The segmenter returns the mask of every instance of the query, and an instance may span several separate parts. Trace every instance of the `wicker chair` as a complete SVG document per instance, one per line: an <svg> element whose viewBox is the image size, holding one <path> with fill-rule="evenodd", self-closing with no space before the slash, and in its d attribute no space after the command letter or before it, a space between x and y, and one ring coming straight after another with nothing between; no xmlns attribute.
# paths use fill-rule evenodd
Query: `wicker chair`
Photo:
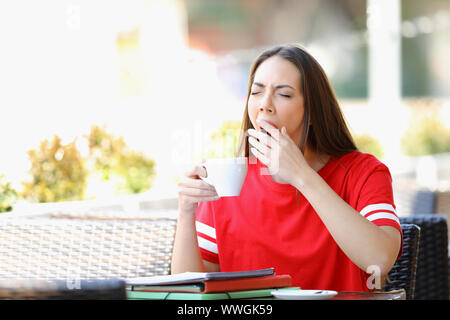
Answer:
<svg viewBox="0 0 450 320"><path fill-rule="evenodd" d="M419 245L419 250L417 268L416 283L414 299L420 300L427 299L439 300L442 299L449 300L448 247L447 224L446 216L435 214L425 214L423 215L414 215L407 217L400 217L401 223L407 223L414 224L420 227L421 231Z"/></svg>
<svg viewBox="0 0 450 320"><path fill-rule="evenodd" d="M176 219L142 219L138 220L124 219L106 219L102 220L88 219L41 218L37 219L8 219L0 220L0 279L19 279L23 278L48 280L55 279L76 281L80 279L106 279L148 276L169 274L172 249L176 225Z"/></svg>
<svg viewBox="0 0 450 320"><path fill-rule="evenodd" d="M395 263L388 275L388 280L383 289L385 291L404 289L406 293L406 299L410 300L414 298L415 291L416 273L417 261L419 249L419 242L421 231L417 225L411 224L401 224L403 235L403 250L402 255Z"/></svg>

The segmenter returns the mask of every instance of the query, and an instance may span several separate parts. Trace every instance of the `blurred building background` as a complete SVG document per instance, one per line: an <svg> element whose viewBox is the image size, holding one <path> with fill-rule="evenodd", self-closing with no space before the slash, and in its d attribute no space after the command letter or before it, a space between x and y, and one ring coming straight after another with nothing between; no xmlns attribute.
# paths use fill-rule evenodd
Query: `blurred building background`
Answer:
<svg viewBox="0 0 450 320"><path fill-rule="evenodd" d="M27 151L38 148L41 142L57 134L65 145L74 142L83 158L89 156L89 144L83 136L88 135L92 126L104 126L108 132L122 138L129 148L154 160L156 177L146 195L157 197L176 196L176 180L185 169L208 155L214 143L210 137L227 121L240 121L244 107L249 69L252 62L263 49L278 44L299 43L314 55L327 72L354 135L389 166L397 183L414 184L431 189L449 188L450 171L450 4L448 0L365 1L361 0L130 0L63 0L16 1L0 2L0 106L3 121L0 127L0 172L20 194L24 181L30 181L31 164ZM87 188L90 197L111 197L115 194L103 184L91 181Z"/></svg>

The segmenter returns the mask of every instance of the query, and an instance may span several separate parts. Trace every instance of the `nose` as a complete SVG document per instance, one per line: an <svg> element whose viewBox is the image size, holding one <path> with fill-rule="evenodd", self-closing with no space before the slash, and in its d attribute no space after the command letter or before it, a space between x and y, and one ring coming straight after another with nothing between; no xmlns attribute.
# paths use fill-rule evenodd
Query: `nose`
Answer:
<svg viewBox="0 0 450 320"><path fill-rule="evenodd" d="M262 112L267 112L272 113L274 112L274 108L269 94L264 95L266 96L262 100L260 104L259 111Z"/></svg>
<svg viewBox="0 0 450 320"><path fill-rule="evenodd" d="M273 107L272 107L268 105L262 105L259 107L259 111L262 112L266 112L273 113Z"/></svg>

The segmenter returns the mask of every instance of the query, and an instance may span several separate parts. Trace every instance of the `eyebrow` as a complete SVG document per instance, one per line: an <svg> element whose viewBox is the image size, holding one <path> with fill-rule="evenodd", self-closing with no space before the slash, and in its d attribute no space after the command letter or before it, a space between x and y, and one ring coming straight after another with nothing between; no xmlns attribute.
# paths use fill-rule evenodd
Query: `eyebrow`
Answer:
<svg viewBox="0 0 450 320"><path fill-rule="evenodd" d="M275 89L288 88L290 88L294 90L296 89L291 86L286 84L283 84L275 86ZM253 85L255 85L259 87L265 87L265 85L261 83L257 82L253 82Z"/></svg>

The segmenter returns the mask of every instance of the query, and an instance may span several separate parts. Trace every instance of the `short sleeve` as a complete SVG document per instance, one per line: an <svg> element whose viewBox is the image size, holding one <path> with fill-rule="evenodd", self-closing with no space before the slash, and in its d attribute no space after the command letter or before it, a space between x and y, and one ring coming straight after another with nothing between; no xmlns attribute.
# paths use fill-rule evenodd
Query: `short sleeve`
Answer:
<svg viewBox="0 0 450 320"><path fill-rule="evenodd" d="M392 180L389 170L385 165L378 165L367 178L362 187L359 197L356 210L366 219L379 226L391 226L397 229L402 234L400 223L396 210L393 197ZM400 257L402 250L402 246L399 255ZM403 235L402 237L402 245L403 243Z"/></svg>
<svg viewBox="0 0 450 320"><path fill-rule="evenodd" d="M199 204L196 213L196 222L195 222L197 234L197 238L201 255L204 260L214 263L219 264L219 259L217 243L216 237L216 233L214 220L213 209L210 202L203 202Z"/></svg>

